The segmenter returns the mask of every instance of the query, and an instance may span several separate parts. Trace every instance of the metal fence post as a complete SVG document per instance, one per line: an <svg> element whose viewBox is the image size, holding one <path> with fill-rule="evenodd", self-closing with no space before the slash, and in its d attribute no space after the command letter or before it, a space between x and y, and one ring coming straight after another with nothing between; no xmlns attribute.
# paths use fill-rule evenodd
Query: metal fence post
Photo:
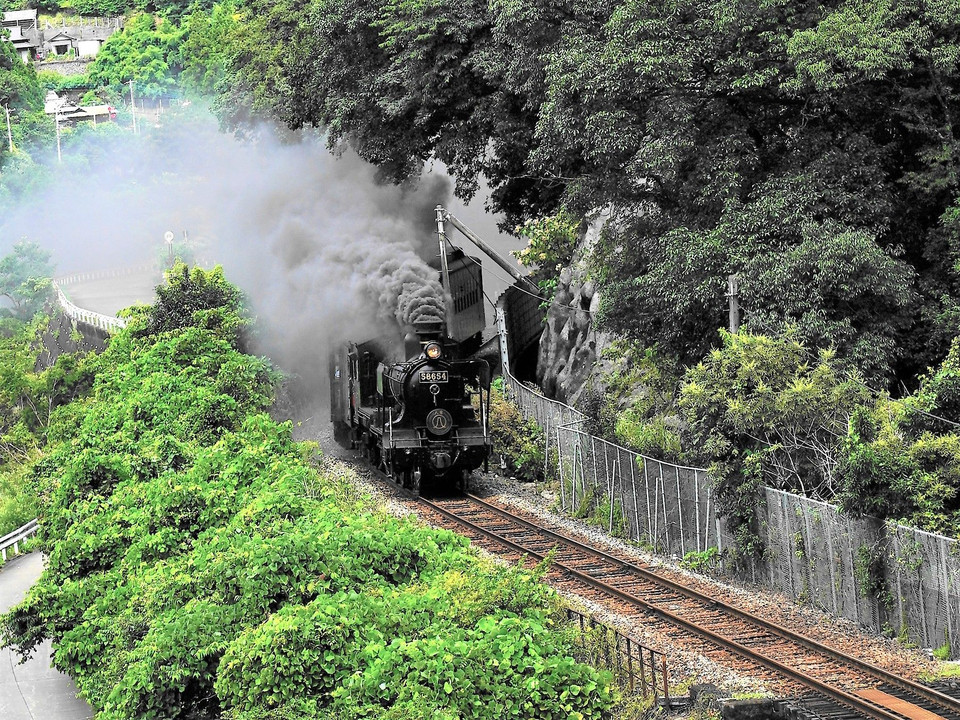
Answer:
<svg viewBox="0 0 960 720"><path fill-rule="evenodd" d="M701 552L705 551L706 547L701 548L700 519L700 504L699 481L698 471L694 469L695 508L695 522L696 534L697 552Z"/></svg>

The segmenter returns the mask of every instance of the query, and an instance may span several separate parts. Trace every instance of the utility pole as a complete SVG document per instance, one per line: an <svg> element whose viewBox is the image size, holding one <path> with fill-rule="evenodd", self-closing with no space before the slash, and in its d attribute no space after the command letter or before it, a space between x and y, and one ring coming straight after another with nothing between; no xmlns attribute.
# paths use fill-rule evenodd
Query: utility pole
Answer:
<svg viewBox="0 0 960 720"><path fill-rule="evenodd" d="M439 205L435 208L438 231L438 236L441 266L441 279L445 290L450 291L449 282L449 272L447 264L445 226L445 217L443 207Z"/></svg>
<svg viewBox="0 0 960 720"><path fill-rule="evenodd" d="M9 150L11 153L14 151L14 147L12 139L12 135L10 117L10 112L8 106L4 104L4 108L6 115L6 120L8 135Z"/></svg>
<svg viewBox="0 0 960 720"><path fill-rule="evenodd" d="M738 276L735 274L728 275L728 291L727 296L729 304L729 327L731 334L737 334L739 329L740 321L740 317Z"/></svg>
<svg viewBox="0 0 960 720"><path fill-rule="evenodd" d="M57 143L58 159L58 163L62 163L61 146L60 123L60 107L58 106L55 111L55 119L56 135Z"/></svg>
<svg viewBox="0 0 960 720"><path fill-rule="evenodd" d="M130 90L131 112L132 117L133 133L138 134L137 128L136 115L136 108L134 98L134 82L132 78L129 82Z"/></svg>

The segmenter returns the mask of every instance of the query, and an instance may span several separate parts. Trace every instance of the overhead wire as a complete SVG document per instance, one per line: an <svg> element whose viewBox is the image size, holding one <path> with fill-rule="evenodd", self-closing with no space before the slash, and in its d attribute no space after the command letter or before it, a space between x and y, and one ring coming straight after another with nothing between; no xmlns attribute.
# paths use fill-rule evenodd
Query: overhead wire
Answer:
<svg viewBox="0 0 960 720"><path fill-rule="evenodd" d="M525 289L517 282L487 268L483 268L486 273L491 274L515 289L542 302L546 300L543 296ZM848 372L843 372L846 378L859 384L875 396L879 398L887 395L885 392L872 387L860 378L854 376ZM960 423L913 406L911 410L930 418L955 427L960 428ZM466 258L482 268L482 263L466 253L450 239L444 231L443 239L450 247L461 251ZM598 313L567 305L552 304L550 308L560 308L593 316ZM494 311L496 310L496 304L481 286L481 292Z"/></svg>

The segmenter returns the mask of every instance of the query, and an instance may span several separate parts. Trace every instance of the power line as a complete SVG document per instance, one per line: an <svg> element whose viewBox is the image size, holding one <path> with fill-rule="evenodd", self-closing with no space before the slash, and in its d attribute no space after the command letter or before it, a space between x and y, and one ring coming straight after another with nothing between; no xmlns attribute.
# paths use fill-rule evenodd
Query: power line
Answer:
<svg viewBox="0 0 960 720"><path fill-rule="evenodd" d="M483 269L517 290L543 302L548 300L541 295L532 292L525 289L511 279L506 278L487 268L483 268L481 262L464 252L464 256ZM842 372L847 379L859 384L878 398L887 394L870 386L863 380L847 372ZM960 428L960 423L929 412L917 407L912 407L911 410L925 416L942 422L952 426ZM593 316L599 313L567 305L552 303L551 308L560 308ZM456 245L444 232L443 234L444 241L452 248L457 249L463 253L463 249ZM492 309L496 310L496 305L481 287L482 292ZM812 349L808 348L807 352L812 354Z"/></svg>
<svg viewBox="0 0 960 720"><path fill-rule="evenodd" d="M848 380L852 382L856 383L871 393L877 399L886 399L890 397L888 392L874 388L861 378L854 375L848 370L839 370L840 374ZM916 407L911 407L910 410L952 426L960 428L960 423L954 421ZM804 348L809 358L821 362L820 356L813 357L814 348Z"/></svg>

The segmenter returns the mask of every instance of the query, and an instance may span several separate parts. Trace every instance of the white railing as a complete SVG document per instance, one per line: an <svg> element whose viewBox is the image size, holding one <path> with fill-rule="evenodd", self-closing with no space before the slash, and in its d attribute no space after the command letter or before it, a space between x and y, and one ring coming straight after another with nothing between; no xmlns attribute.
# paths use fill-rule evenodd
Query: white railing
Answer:
<svg viewBox="0 0 960 720"><path fill-rule="evenodd" d="M124 328L128 322L124 319L98 313L81 308L69 301L57 282L54 282L54 287L57 293L59 303L65 314L74 321L81 322L109 333L114 333Z"/></svg>
<svg viewBox="0 0 960 720"><path fill-rule="evenodd" d="M34 519L23 526L0 538L0 555L3 561L7 561L7 552L12 546L14 555L19 554L20 544L30 537L36 535L38 528L38 520Z"/></svg>

